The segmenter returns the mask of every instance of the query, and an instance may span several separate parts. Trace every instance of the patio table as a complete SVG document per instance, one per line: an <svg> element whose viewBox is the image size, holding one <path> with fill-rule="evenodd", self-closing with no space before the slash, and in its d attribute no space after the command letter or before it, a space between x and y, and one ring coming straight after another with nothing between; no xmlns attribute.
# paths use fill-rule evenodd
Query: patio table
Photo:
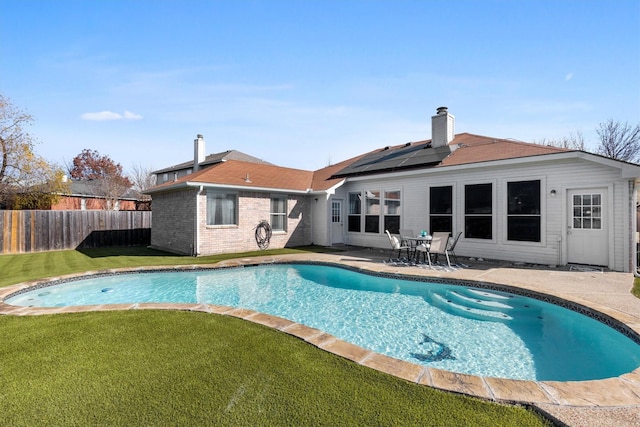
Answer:
<svg viewBox="0 0 640 427"><path fill-rule="evenodd" d="M423 244L427 244L432 240L432 236L428 234L424 236L420 235L413 237L403 237L404 239L409 241L411 242L411 246L413 250L413 254L412 258L414 258L417 262L417 255L418 251L416 250L417 246Z"/></svg>

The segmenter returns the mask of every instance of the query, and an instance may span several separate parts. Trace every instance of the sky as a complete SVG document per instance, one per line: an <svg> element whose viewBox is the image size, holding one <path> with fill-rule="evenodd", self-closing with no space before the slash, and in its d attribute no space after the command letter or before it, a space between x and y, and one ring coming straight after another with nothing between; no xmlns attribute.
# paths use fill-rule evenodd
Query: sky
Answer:
<svg viewBox="0 0 640 427"><path fill-rule="evenodd" d="M0 0L0 93L35 118L28 132L39 141L34 152L63 167L84 149L95 150L122 165L127 172L135 167L159 169L192 159L195 135L204 134L207 154L235 149L281 166L313 171L379 147L431 139L431 116L443 105L455 116L455 131L538 143L582 133L589 149L596 149L598 125L610 119L634 125L640 123L640 0L512 0L455 1L371 0L219 0Z"/></svg>

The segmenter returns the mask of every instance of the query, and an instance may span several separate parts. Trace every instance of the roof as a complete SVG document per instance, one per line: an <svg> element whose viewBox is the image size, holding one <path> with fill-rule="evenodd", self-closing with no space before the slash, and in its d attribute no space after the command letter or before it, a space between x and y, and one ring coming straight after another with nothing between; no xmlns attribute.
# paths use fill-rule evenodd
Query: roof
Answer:
<svg viewBox="0 0 640 427"><path fill-rule="evenodd" d="M406 143L402 145L385 147L362 156L359 160L344 168L335 172L333 177L345 177L432 167L450 166L540 155L571 151L566 149L529 143L513 140L499 139L466 133L455 135L453 140L447 146L432 147L431 140Z"/></svg>
<svg viewBox="0 0 640 427"><path fill-rule="evenodd" d="M357 161L338 171L337 170L333 177L342 177L394 171L404 169L432 166L438 165L443 160L451 154L455 146L450 146L432 147L430 141L424 141L419 143L407 143L400 146L388 147L375 151L363 156Z"/></svg>
<svg viewBox="0 0 640 427"><path fill-rule="evenodd" d="M360 155L333 165L330 165L324 168L315 171L313 175L312 188L315 191L325 191L344 181L344 178L337 176L336 173L348 167L370 153L366 153L361 155Z"/></svg>
<svg viewBox="0 0 640 427"><path fill-rule="evenodd" d="M101 190L100 186L101 186L100 182L93 180L71 180L68 193L65 193L66 196L87 197L104 198L104 190ZM128 189L118 198L122 200L141 200L144 196L140 193L132 189Z"/></svg>
<svg viewBox="0 0 640 427"><path fill-rule="evenodd" d="M427 140L386 147L374 150L333 165L314 171L310 171L281 167L262 161L256 162L230 158L233 151L218 154L217 161L211 158L211 166L171 182L167 182L146 191L150 194L191 186L204 185L210 187L233 188L243 188L255 190L271 190L291 192L326 192L339 185L349 177L393 172L476 164L493 161L568 153L583 153L578 151L508 139L500 139L467 133L456 134L448 146L432 147L431 140Z"/></svg>
<svg viewBox="0 0 640 427"><path fill-rule="evenodd" d="M206 166L230 160L238 160L246 162L266 164L272 164L270 163L249 155L236 150L228 150L223 152L207 155L204 161L200 163L200 166ZM194 164L193 158L192 160L151 172L157 175L186 169L193 168Z"/></svg>
<svg viewBox="0 0 640 427"><path fill-rule="evenodd" d="M304 170L281 167L266 163L255 163L237 160L227 160L178 179L174 181L164 183L149 190L149 193L161 192L168 189L173 189L188 186L200 185L254 189L265 189L302 192L308 192L311 188L313 177L313 172Z"/></svg>
<svg viewBox="0 0 640 427"><path fill-rule="evenodd" d="M576 151L568 149L544 145L529 143L521 141L509 139L500 139L466 133L456 135L451 144L458 144L458 149L450 156L442 161L439 167L476 163L517 158L528 157Z"/></svg>

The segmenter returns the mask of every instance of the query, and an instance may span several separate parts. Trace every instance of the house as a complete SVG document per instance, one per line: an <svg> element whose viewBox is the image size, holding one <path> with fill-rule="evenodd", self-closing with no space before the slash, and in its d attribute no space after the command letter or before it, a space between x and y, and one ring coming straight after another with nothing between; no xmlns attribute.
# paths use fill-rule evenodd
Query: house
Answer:
<svg viewBox="0 0 640 427"><path fill-rule="evenodd" d="M271 164L262 160L236 150L228 150L224 152L205 156L205 144L204 137L199 134L194 142L194 159L169 167L151 172L156 178L155 182L161 184L172 181L213 165L230 160L235 160L254 163L267 164Z"/></svg>
<svg viewBox="0 0 640 427"><path fill-rule="evenodd" d="M50 210L120 210L124 211L143 210L150 210L150 201L147 196L141 194L135 190L129 189L114 201L106 199L100 185L97 181L89 180L71 180L69 183L69 192L61 195L56 202L51 205ZM111 205L115 202L115 206Z"/></svg>
<svg viewBox="0 0 640 427"><path fill-rule="evenodd" d="M454 134L455 118L444 106L432 118L432 139L378 149L316 171L308 171L281 167L264 162L227 158L164 182L150 190L154 203L151 245L156 248L184 254L199 255L256 250L256 226L265 219L272 225L271 248L312 244L328 246L344 244L386 249L390 246L384 230L396 233L401 229L447 231L455 235L462 232L456 251L458 255L553 265L579 264L600 265L613 270L629 272L635 269L636 203L640 166L579 151L464 133ZM194 145L195 155L191 165L201 164L204 140L199 134Z"/></svg>

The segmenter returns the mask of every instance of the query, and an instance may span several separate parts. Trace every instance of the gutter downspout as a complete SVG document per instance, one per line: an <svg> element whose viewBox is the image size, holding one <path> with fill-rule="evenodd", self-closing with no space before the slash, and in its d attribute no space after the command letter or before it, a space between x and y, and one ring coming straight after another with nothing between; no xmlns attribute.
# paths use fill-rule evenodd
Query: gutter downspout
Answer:
<svg viewBox="0 0 640 427"><path fill-rule="evenodd" d="M203 190L203 186L201 184L196 195L195 202L195 225L194 242L194 246L192 252L192 256L198 257L199 255L200 230L199 223L200 216L199 213L199 198L202 194Z"/></svg>

